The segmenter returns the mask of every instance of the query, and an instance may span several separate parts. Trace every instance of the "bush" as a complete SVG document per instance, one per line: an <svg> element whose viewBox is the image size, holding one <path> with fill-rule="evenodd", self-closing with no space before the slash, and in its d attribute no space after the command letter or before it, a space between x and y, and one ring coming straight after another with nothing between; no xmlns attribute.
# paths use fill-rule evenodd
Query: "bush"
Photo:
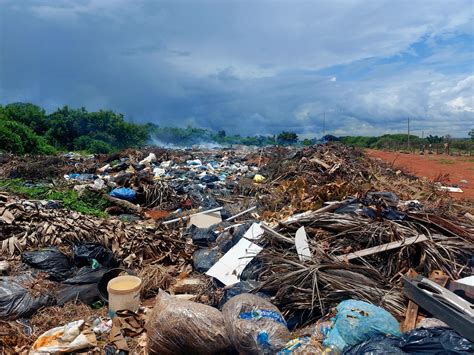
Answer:
<svg viewBox="0 0 474 355"><path fill-rule="evenodd" d="M24 154L24 149L21 140L19 136L0 124L0 150L13 153L20 154Z"/></svg>
<svg viewBox="0 0 474 355"><path fill-rule="evenodd" d="M79 150L86 151L90 153L101 154L107 154L113 151L113 148L108 144L101 140L95 139L88 136L82 136L74 140L73 145L75 150Z"/></svg>
<svg viewBox="0 0 474 355"><path fill-rule="evenodd" d="M15 150L15 153L22 154L22 153L39 154L52 154L55 152L54 148L48 145L43 137L41 137L34 133L32 129L23 124L16 122L8 120L0 120L0 127L4 128L6 133L8 130L13 135L19 138L22 148L19 150Z"/></svg>

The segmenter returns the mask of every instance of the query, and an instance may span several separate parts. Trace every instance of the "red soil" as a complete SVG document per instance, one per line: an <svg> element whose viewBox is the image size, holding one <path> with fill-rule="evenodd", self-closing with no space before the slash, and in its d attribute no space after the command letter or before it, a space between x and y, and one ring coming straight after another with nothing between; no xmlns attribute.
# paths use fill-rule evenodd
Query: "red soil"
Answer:
<svg viewBox="0 0 474 355"><path fill-rule="evenodd" d="M463 193L450 193L453 198L474 200L474 157L464 157L443 155L429 154L422 155L416 154L408 154L368 149L366 151L371 158L379 158L390 164L393 164L394 168L419 177L424 177L437 182L443 175L448 174L447 178L442 180L444 185L458 185L463 191ZM467 184L460 181L467 180Z"/></svg>

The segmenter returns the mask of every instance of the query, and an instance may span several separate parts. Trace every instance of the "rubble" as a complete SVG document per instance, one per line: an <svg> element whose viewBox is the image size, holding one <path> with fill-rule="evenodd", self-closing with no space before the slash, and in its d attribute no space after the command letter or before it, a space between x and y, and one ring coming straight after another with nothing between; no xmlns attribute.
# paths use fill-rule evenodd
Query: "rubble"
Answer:
<svg viewBox="0 0 474 355"><path fill-rule="evenodd" d="M404 342L421 335L437 350L441 346L471 349L470 334L448 317L426 306L426 299L405 294L403 286L409 276L431 277L470 302L474 246L474 204L469 201L455 201L436 184L404 174L381 162L368 159L363 152L340 145L321 145L303 148L270 147L256 151L231 150L169 150L154 148L128 150L108 156L83 156L72 154L54 157L3 156L0 160L0 190L1 292L26 300L34 306L16 313L7 307L6 298L0 303L3 320L0 324L0 347L8 354L31 350L34 341L47 331L70 324L98 338L87 345L89 351L170 352L238 351L261 353L326 352L336 350L352 353L358 349L407 349ZM56 189L72 190L106 199L105 218L88 215L65 208L55 200L33 200L7 188L9 178L22 178L27 185L46 184ZM142 307L137 312L108 314L107 282L123 273L141 278L140 298ZM353 312L354 304L364 308L354 315L364 325L334 336L335 325ZM226 318L227 309L249 294L259 302ZM442 324L454 332L451 342L428 340ZM274 341L272 333L257 325L267 321L283 325ZM416 332L418 324L434 324L432 333ZM197 311L183 321L183 311L187 306ZM420 322L429 317L439 318L443 323ZM177 329L163 327L167 319L172 319ZM347 302L355 302L346 313L340 311ZM45 169L36 176L32 173L41 163ZM401 323L403 334L394 330ZM374 322L371 313L382 316ZM384 329L382 318L391 324ZM244 333L239 326L253 331Z"/></svg>

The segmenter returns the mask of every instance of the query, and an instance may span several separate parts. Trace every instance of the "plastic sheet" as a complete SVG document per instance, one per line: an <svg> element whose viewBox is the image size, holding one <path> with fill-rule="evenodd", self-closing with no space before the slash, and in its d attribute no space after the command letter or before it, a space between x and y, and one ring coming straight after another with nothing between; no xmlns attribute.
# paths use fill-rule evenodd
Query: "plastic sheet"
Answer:
<svg viewBox="0 0 474 355"><path fill-rule="evenodd" d="M61 286L56 291L57 304L62 305L72 300L79 300L84 303L90 305L99 300L100 300L100 296L98 288L98 283L103 276L110 269L104 268L100 268L95 270L90 267L84 267L79 270L75 276L63 281Z"/></svg>
<svg viewBox="0 0 474 355"><path fill-rule="evenodd" d="M203 273L207 272L219 259L221 257L216 249L205 248L203 249L198 249L193 255L193 269L198 272Z"/></svg>
<svg viewBox="0 0 474 355"><path fill-rule="evenodd" d="M453 330L448 328L434 328L426 329L422 328L412 330L400 336L386 336L380 335L369 339L348 349L343 353L346 355L374 354L404 354L408 353L423 354L437 354L441 355L448 354L474 354L474 344L461 336Z"/></svg>
<svg viewBox="0 0 474 355"><path fill-rule="evenodd" d="M136 192L133 190L129 188L116 188L111 191L109 195L112 197L118 198L124 200L126 200L130 202L134 202L136 198Z"/></svg>
<svg viewBox="0 0 474 355"><path fill-rule="evenodd" d="M55 248L49 248L31 252L24 252L22 255L22 261L33 268L38 269L48 274L50 279L54 281L63 281L73 274L73 264L67 256Z"/></svg>
<svg viewBox="0 0 474 355"><path fill-rule="evenodd" d="M383 309L367 302L355 300L347 300L340 303L337 307L337 315L331 320L334 321L334 326L329 332L327 338L323 341L323 345L327 347L333 347L343 351L346 347L354 345L380 334L388 334L399 335L400 331L399 324L395 318L389 313Z"/></svg>
<svg viewBox="0 0 474 355"><path fill-rule="evenodd" d="M149 354L209 354L230 351L232 348L224 323L223 317L220 311L212 307L190 301L180 300L172 297L164 291L160 290L154 307L147 324L148 344Z"/></svg>
<svg viewBox="0 0 474 355"><path fill-rule="evenodd" d="M53 354L71 352L96 346L97 342L95 335L91 330L84 327L84 320L79 320L67 324L63 326L51 329L41 335L35 342L32 347L30 354Z"/></svg>
<svg viewBox="0 0 474 355"><path fill-rule="evenodd" d="M282 315L276 307L268 301L255 295L246 293L234 297L224 304L223 311L225 326L232 342L236 349L241 353L250 354L275 353L284 347L290 338L290 333L287 328L286 323Z"/></svg>
<svg viewBox="0 0 474 355"><path fill-rule="evenodd" d="M2 319L9 318L18 318L29 317L35 313L39 308L52 305L55 303L54 298L46 293L38 295L34 295L27 290L22 284L34 282L34 278L29 275L22 275L17 277L0 277L0 316Z"/></svg>

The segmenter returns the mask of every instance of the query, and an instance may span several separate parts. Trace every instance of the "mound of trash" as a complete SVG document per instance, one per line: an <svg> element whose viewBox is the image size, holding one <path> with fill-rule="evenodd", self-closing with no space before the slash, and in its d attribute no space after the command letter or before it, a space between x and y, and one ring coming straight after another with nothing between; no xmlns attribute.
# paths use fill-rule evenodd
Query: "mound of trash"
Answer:
<svg viewBox="0 0 474 355"><path fill-rule="evenodd" d="M177 150L153 148L130 150L107 156L82 156L75 154L40 158L3 155L0 160L0 249L0 347L4 353L126 352L137 353L253 353L257 354L397 352L401 353L474 352L473 272L474 262L474 202L456 201L430 181L419 179L367 158L362 151L337 144L298 148L273 147L257 149ZM43 184L97 195L108 201L105 219L67 209L54 199L32 200L8 190L8 178L21 179L29 186ZM44 170L35 176L34 171L43 164Z"/></svg>

